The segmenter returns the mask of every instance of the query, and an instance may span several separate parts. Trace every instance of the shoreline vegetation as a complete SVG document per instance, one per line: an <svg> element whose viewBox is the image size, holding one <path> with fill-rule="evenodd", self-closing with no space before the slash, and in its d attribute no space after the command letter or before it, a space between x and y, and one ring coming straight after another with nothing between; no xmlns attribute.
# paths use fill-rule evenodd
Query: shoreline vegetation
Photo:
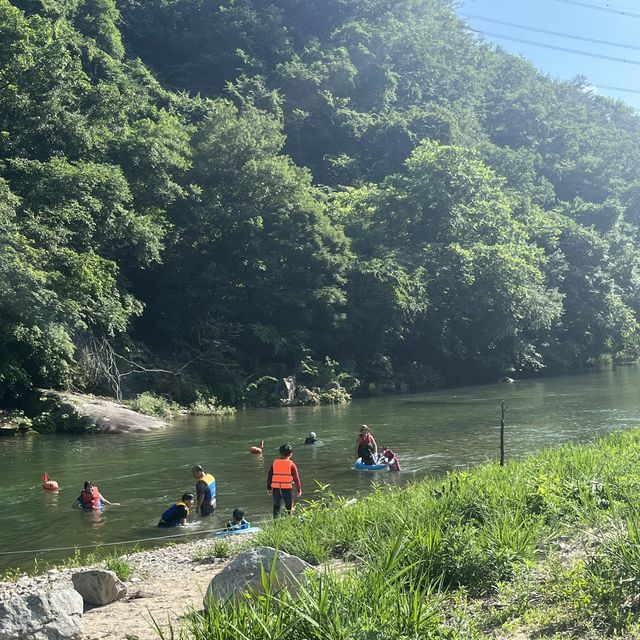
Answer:
<svg viewBox="0 0 640 640"><path fill-rule="evenodd" d="M206 612L186 611L177 627L163 637L205 640L266 639L282 636L296 640L443 638L451 640L494 638L640 638L640 577L640 510L636 504L640 481L640 429L599 438L589 445L565 445L501 466L491 463L402 487L376 486L370 495L355 500L333 496L329 487L319 487L314 497L292 516L270 523L242 546L268 545L297 556L321 568L293 595L280 591L241 600L233 608L214 604Z"/></svg>

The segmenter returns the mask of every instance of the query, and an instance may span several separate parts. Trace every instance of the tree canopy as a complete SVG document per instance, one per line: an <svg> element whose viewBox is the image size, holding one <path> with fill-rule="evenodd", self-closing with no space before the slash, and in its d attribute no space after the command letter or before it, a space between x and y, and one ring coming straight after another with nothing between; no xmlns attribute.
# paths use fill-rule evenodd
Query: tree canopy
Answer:
<svg viewBox="0 0 640 640"><path fill-rule="evenodd" d="M110 390L109 368L133 362L140 375L126 378L131 390L151 387L184 400L196 393L214 394L226 402L242 403L257 380L296 373L319 384L329 375L361 380L363 392L495 379L510 372L561 371L639 355L640 268L640 120L627 105L593 94L581 78L566 83L546 77L526 61L480 41L455 14L453 0L72 0L0 0L0 401L10 404L40 386Z"/></svg>

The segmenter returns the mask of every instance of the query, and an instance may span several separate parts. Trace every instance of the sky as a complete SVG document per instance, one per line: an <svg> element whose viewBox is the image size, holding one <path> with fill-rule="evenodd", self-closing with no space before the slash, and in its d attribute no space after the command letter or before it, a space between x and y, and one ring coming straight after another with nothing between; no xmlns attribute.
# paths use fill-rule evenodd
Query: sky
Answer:
<svg viewBox="0 0 640 640"><path fill-rule="evenodd" d="M495 43L511 53L523 56L534 63L541 71L553 77L567 80L584 75L596 92L625 102L640 112L640 0L460 0L458 12L472 28L482 32L485 40ZM504 39L496 36L503 36L630 61L637 64L585 56ZM575 36L624 45L628 48L578 40ZM565 37L529 30L532 28L564 34ZM489 21L482 18L529 27L525 29ZM635 93L604 87L614 87L636 91ZM599 10L591 7L599 7L606 10Z"/></svg>

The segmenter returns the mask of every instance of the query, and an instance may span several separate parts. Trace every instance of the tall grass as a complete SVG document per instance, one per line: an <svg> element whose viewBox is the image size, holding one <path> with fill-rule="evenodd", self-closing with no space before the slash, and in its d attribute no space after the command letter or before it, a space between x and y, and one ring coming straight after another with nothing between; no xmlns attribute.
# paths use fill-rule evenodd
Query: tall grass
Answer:
<svg viewBox="0 0 640 640"><path fill-rule="evenodd" d="M403 564L405 541L398 535L393 545L372 564L366 563L357 569L341 575L331 571L316 573L299 582L293 596L288 590L276 591L273 576L263 576L265 594L247 594L245 598L227 603L211 603L205 612L191 612L180 632L157 629L161 638L190 638L196 640L334 640L373 639L446 638L451 630L442 607L444 599L439 592L439 582L426 584L415 578L416 566Z"/></svg>
<svg viewBox="0 0 640 640"><path fill-rule="evenodd" d="M295 596L285 591L249 596L228 606L213 604L206 613L192 613L178 636L200 640L224 640L228 638L335 640L486 637L498 625L533 628L537 638L565 632L568 628L577 630L573 637L594 637L593 632L621 635L633 627L640 631L640 511L634 504L640 488L640 431L600 438L589 446L568 445L501 467L495 463L452 474L438 481L427 479L402 488L377 487L370 496L352 503L333 496L327 487L320 487L318 497L292 516L275 521L256 536L252 544L272 546L299 556L314 565L325 564L325 568L300 586ZM498 593L502 601L499 610L487 605ZM325 570L338 560L343 572Z"/></svg>

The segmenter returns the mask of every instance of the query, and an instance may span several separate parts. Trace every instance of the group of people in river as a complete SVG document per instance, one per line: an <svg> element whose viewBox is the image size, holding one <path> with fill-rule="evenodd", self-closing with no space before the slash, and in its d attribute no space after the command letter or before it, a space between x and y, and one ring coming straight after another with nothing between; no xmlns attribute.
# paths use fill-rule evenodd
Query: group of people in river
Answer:
<svg viewBox="0 0 640 640"><path fill-rule="evenodd" d="M208 517L214 513L217 505L215 477L200 465L192 467L192 477L196 480L195 493L184 493L180 499L163 512L158 523L158 527L170 527L187 525L191 510L202 517ZM279 447L279 457L273 460L268 472L266 486L273 500L273 518L281 516L283 503L287 514L292 514L295 503L295 496L302 497L302 488L299 471L292 459L293 450L290 444L284 444ZM400 466L397 456L387 447L379 454L376 441L368 426L362 424L356 442L356 461L366 466L386 466L391 471L400 471ZM103 505L119 506L119 503L113 503L106 499L97 485L90 481L86 481L80 494L73 504L74 508L86 510L100 510ZM232 519L227 523L226 530L231 532L248 529L250 524L244 517L244 510L238 507L233 510ZM318 440L316 432L310 432L304 443L308 445L316 444ZM251 453L262 453L265 442L261 442L259 447L250 447Z"/></svg>

